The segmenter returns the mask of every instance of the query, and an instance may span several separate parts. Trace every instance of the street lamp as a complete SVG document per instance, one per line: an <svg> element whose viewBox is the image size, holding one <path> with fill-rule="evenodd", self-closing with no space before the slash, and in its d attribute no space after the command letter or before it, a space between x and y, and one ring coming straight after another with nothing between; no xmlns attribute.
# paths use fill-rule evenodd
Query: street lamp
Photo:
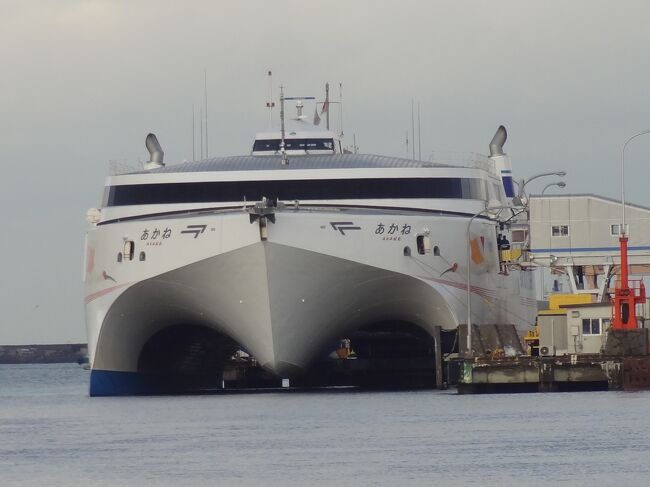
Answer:
<svg viewBox="0 0 650 487"><path fill-rule="evenodd" d="M522 187L522 191L524 186L529 183L536 179L543 177L550 176L557 176L562 177L566 176L566 172L564 171L556 171L558 172L553 172L541 173L534 176L525 181Z"/></svg>
<svg viewBox="0 0 650 487"><path fill-rule="evenodd" d="M523 198L525 194L524 191L524 187L529 183L536 179L543 177L550 176L557 176L562 177L566 176L566 171L558 171L556 172L550 172L538 174L532 177L527 180L522 179L518 185L519 189L519 198Z"/></svg>
<svg viewBox="0 0 650 487"><path fill-rule="evenodd" d="M622 149L621 162L621 184L622 206L623 217L622 220L622 228L620 231L620 235L625 236L626 232L626 219L625 196L625 174L624 170L625 166L625 150L628 144L634 139L638 137L646 134L650 134L650 130L644 130L628 138L624 144Z"/></svg>
<svg viewBox="0 0 650 487"><path fill-rule="evenodd" d="M543 196L546 190L551 187L554 186L559 186L557 187L562 188L566 187L566 183L562 181L551 183L550 183L545 186L542 191L541 194ZM541 285L542 298L543 300L546 296L545 287L545 272L546 271L542 270L541 275Z"/></svg>
<svg viewBox="0 0 650 487"><path fill-rule="evenodd" d="M625 330L637 328L636 309L636 305L646 301L645 289L642 284L639 289L630 289L628 282L628 238L626 232L625 182L625 176L624 172L625 162L625 149L630 142L641 135L649 134L650 130L644 130L628 138L622 148L621 161L621 199L623 216L622 227L619 233L620 255L620 277L615 289L613 303L613 314L611 327L615 330Z"/></svg>
<svg viewBox="0 0 650 487"><path fill-rule="evenodd" d="M566 187L566 183L562 181L557 182L551 183L550 183L546 185L543 189L541 193L541 195L544 195L545 191L549 188L553 186L559 186L557 187L562 188Z"/></svg>
<svg viewBox="0 0 650 487"><path fill-rule="evenodd" d="M471 254L470 231L471 224L475 218L487 212L512 208L512 206L494 206L492 207L487 207L473 215L468 221L466 234L467 236L467 290L467 348L469 357L473 357L472 342L471 308Z"/></svg>

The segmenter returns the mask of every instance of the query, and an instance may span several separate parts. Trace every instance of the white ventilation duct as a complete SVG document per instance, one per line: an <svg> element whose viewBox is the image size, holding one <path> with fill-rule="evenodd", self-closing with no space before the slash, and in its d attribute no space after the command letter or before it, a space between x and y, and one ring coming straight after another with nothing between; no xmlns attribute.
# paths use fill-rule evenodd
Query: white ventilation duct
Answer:
<svg viewBox="0 0 650 487"><path fill-rule="evenodd" d="M493 162L497 175L501 178L505 193L508 198L513 198L515 195L512 176L512 165L509 156L503 151L503 147L507 139L507 133L506 128L502 125L500 125L489 145L490 153L489 159Z"/></svg>
<svg viewBox="0 0 650 487"><path fill-rule="evenodd" d="M159 168L164 166L164 153L159 142L158 142L157 138L154 133L149 133L146 138L145 145L150 154L150 160L143 165L146 170Z"/></svg>

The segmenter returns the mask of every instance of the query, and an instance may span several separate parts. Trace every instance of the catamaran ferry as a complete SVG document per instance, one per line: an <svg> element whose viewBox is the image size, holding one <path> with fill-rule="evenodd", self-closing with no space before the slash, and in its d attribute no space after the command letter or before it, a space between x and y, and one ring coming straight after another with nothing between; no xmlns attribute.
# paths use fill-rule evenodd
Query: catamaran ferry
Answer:
<svg viewBox="0 0 650 487"><path fill-rule="evenodd" d="M501 126L490 145L490 157L477 156L462 166L369 154L347 153L334 131L285 128L283 119L281 130L257 134L250 155L214 158L165 166L158 139L150 133L146 141L151 157L143 170L107 177L101 208L90 210L85 247L85 303L91 373L90 396L193 391L221 385L223 365L237 353L252 357L260 368L280 378L298 377L335 348L338 341L361 331L377 330L431 335L434 325L450 331L467 322L467 273L471 273L471 322L478 324L509 323L527 327L535 321L536 305L533 280L529 271L503 267L497 246L498 233L510 236L508 221L513 213L507 210L496 215L485 212L486 206L508 207L513 197L510 160L502 150L507 134Z"/></svg>

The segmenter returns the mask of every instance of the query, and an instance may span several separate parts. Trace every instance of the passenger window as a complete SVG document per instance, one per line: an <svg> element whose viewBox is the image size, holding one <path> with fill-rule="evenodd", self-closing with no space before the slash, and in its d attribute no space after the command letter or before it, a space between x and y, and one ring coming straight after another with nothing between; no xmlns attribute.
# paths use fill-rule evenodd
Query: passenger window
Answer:
<svg viewBox="0 0 650 487"><path fill-rule="evenodd" d="M433 251L434 256L440 256L440 251L438 246L434 246Z"/></svg>
<svg viewBox="0 0 650 487"><path fill-rule="evenodd" d="M117 262L120 263L121 263L123 259L123 255L120 251L117 255Z"/></svg>
<svg viewBox="0 0 650 487"><path fill-rule="evenodd" d="M139 261L141 261L141 262L146 260L146 256L144 251L142 251L141 253L140 251L139 257Z"/></svg>
<svg viewBox="0 0 650 487"><path fill-rule="evenodd" d="M403 255L406 256L410 257L411 255L411 248L409 246L405 246L403 250Z"/></svg>

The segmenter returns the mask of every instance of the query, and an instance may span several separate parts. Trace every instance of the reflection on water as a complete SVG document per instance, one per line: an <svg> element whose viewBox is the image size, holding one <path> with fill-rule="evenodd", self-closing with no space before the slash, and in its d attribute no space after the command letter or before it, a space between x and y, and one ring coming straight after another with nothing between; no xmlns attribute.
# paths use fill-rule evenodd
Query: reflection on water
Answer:
<svg viewBox="0 0 650 487"><path fill-rule="evenodd" d="M601 392L588 393L458 396L452 391L282 393L171 397L91 398L87 397L88 372L75 365L0 366L0 485L142 485L469 485L590 485L648 485L650 481L650 392L630 393Z"/></svg>

